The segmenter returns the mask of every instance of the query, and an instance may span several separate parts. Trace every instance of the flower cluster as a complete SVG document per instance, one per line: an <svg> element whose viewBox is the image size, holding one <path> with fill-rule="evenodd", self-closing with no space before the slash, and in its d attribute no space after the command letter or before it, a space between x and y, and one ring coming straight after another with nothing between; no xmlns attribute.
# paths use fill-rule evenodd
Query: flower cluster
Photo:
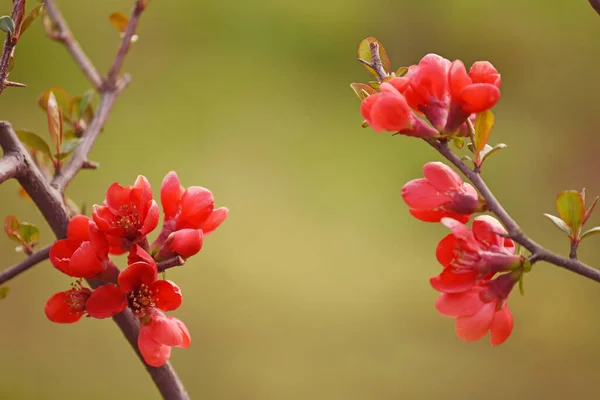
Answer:
<svg viewBox="0 0 600 400"><path fill-rule="evenodd" d="M93 206L92 218L81 215L73 217L69 224L66 239L59 240L52 245L50 252L50 261L55 268L70 277L103 280L102 286L92 289L83 286L80 279L73 283L71 289L52 295L45 305L45 313L51 321L59 323L74 323L84 315L100 319L112 317L129 308L141 325L138 341L138 347L147 364L157 367L162 365L169 359L172 347L187 348L190 344L190 334L184 323L164 313L178 308L182 302L182 292L174 282L158 278L159 267L157 263L176 257L187 258L196 254L201 250L205 235L215 230L227 218L228 208L214 208L214 197L210 191L202 187L192 186L186 189L182 187L175 172L170 172L163 181L160 193L164 214L163 228L151 246L146 236L158 226L160 213L149 183L145 177L139 176L133 185L124 187L116 183L109 187L104 204ZM123 254L128 252L127 267L120 271L109 258L109 254Z"/></svg>
<svg viewBox="0 0 600 400"><path fill-rule="evenodd" d="M361 113L369 125L377 132L385 131L396 132L406 135L427 138L443 135L467 136L469 131L465 123L471 115L490 109L496 104L500 97L501 76L491 63L484 61L474 62L468 73L461 60L450 61L436 54L429 54L422 58L418 65L413 65L408 68L406 75L399 77L391 76L379 85L379 91L363 99L361 106ZM424 116L429 122L424 121L420 116Z"/></svg>
<svg viewBox="0 0 600 400"><path fill-rule="evenodd" d="M492 345L502 344L512 332L513 318L506 302L514 286L522 277L526 264L523 257L515 254L515 245L500 222L488 215L480 215L474 218L470 228L466 225L474 214L486 211L486 204L472 185L463 181L457 173L441 162L427 162L423 168L424 177L409 181L402 189L402 197L414 217L424 222L440 222L452 231L438 243L436 253L437 259L443 268L440 274L430 279L431 286L440 293L435 305L442 315L456 318L456 334L464 341L477 341L489 332ZM436 54L427 54L419 63L389 74L389 59L375 38L367 38L359 45L359 56L369 71L378 77L379 82L351 85L362 101L360 109L365 121L377 132L388 131L426 139L439 150L453 140L462 148L463 137L471 137L470 149L475 155L473 162L476 174L486 156L496 149L486 144L494 118L490 110L500 98L500 74L488 61L475 62L468 72L461 60L450 61Z"/></svg>

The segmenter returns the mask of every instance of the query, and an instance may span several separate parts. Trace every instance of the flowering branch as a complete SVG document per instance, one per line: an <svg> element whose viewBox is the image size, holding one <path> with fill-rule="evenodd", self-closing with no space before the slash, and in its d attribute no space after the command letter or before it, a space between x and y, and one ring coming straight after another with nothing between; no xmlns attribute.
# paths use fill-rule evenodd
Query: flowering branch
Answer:
<svg viewBox="0 0 600 400"><path fill-rule="evenodd" d="M532 253L531 262L540 261L544 261L566 269L600 283L600 271L585 264L575 258L565 258L546 249L525 235L516 222L503 207L488 187L480 175L471 169L455 154L450 149L447 142L442 142L431 139L425 139L430 145L455 166L469 179L478 190L486 202L488 210L497 216L507 229L509 238L520 244Z"/></svg>
<svg viewBox="0 0 600 400"><path fill-rule="evenodd" d="M13 34L8 33L5 40L1 58L0 59L0 95L6 86L24 87L25 85L19 83L7 81L7 77L9 72L10 61L13 56L15 47L19 38L19 34L23 20L25 9L25 0L14 0L11 18L14 22L15 25Z"/></svg>
<svg viewBox="0 0 600 400"><path fill-rule="evenodd" d="M159 263L157 265L158 272L162 272L166 270L167 269L175 267L184 265L185 261L186 260L182 257L180 256L176 256Z"/></svg>
<svg viewBox="0 0 600 400"><path fill-rule="evenodd" d="M0 183L1 183L16 176L18 172L18 168L19 168L21 164L18 155L9 153L8 154L4 153L6 154L0 159Z"/></svg>
<svg viewBox="0 0 600 400"><path fill-rule="evenodd" d="M33 254L23 261L1 272L0 273L0 285L11 279L32 267L45 260L48 259L51 246L47 246Z"/></svg>

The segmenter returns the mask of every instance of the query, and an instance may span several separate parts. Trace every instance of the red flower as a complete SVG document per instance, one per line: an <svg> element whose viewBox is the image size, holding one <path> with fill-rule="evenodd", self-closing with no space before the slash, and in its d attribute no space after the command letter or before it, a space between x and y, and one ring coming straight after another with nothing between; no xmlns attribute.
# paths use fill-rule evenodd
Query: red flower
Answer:
<svg viewBox="0 0 600 400"><path fill-rule="evenodd" d="M430 282L433 288L439 291L449 293L463 292L472 288L478 281L489 279L498 272L508 271L522 265L522 257L514 254L515 247L512 240L500 236L495 233L505 234L506 230L497 220L488 215L482 215L475 218L471 229L460 222L450 218L444 218L440 221L453 232L440 241L436 251L437 259L444 268L441 274L435 277L431 278Z"/></svg>
<svg viewBox="0 0 600 400"><path fill-rule="evenodd" d="M469 183L464 183L458 174L441 162L429 162L423 166L424 177L409 181L402 189L402 197L410 208L409 212L418 219L427 222L439 222L443 217L450 217L465 222L469 220L472 213L476 212L480 207L476 190Z"/></svg>
<svg viewBox="0 0 600 400"><path fill-rule="evenodd" d="M128 266L118 276L118 286L107 284L100 287L93 292L87 304L87 310L89 314L97 318L107 318L122 312L128 304L135 316L143 318L153 313L156 308L165 311L175 310L181 305L182 297L179 287L169 280L158 280L158 273L156 264L150 255L137 245L133 245L128 260Z"/></svg>
<svg viewBox="0 0 600 400"><path fill-rule="evenodd" d="M160 192L163 209L165 216L165 225L169 224L172 225L171 232L176 230L185 229L201 229L205 235L212 232L226 219L229 210L225 207L214 209L214 198L212 194L208 189L197 186L191 186L186 189L182 187L176 173L172 170L165 177L162 183Z"/></svg>
<svg viewBox="0 0 600 400"><path fill-rule="evenodd" d="M53 244L50 250L49 257L53 266L62 272L72 277L93 278L105 270L108 262L108 254L109 244L104 234L100 232L96 224L87 217L82 215L77 215L70 220L67 231L67 238L58 241Z"/></svg>
<svg viewBox="0 0 600 400"><path fill-rule="evenodd" d="M146 323L142 323L138 339L138 347L146 363L151 366L158 367L162 366L169 358L171 353L171 347L178 347L185 348L189 347L191 341L189 331L183 322L175 318L166 316L160 311L154 310Z"/></svg>
<svg viewBox="0 0 600 400"><path fill-rule="evenodd" d="M171 254L176 254L186 258L188 258L196 254L201 250L203 242L203 230L185 229L181 229L170 234L165 243L166 248L168 248L170 254L162 254L158 256L163 259L170 258Z"/></svg>
<svg viewBox="0 0 600 400"><path fill-rule="evenodd" d="M435 305L437 309L442 315L456 318L456 334L461 340L469 342L477 341L490 332L490 341L492 345L500 345L510 336L514 324L512 315L506 303L507 298L515 283L515 278L510 273L501 276L486 285L473 287L467 291L459 293L442 293L438 298Z"/></svg>
<svg viewBox="0 0 600 400"><path fill-rule="evenodd" d="M102 206L94 205L93 210L93 218L100 230L110 235L126 239L133 242L144 240L146 235L157 227L159 216L159 210L157 204L152 198L152 193L150 185L146 177L139 175L133 186L124 187L116 183L112 184L107 191L105 205Z"/></svg>
<svg viewBox="0 0 600 400"><path fill-rule="evenodd" d="M468 114L480 112L491 108L496 104L500 97L500 88L501 79L500 75L490 62L485 61L475 62L472 66L468 74L464 65L461 60L455 60L451 65L448 77L452 102L458 104L464 113Z"/></svg>
<svg viewBox="0 0 600 400"><path fill-rule="evenodd" d="M50 321L58 323L73 323L79 320L82 316L86 314L86 304L92 292L90 289L80 286L82 285L78 282L74 284L72 289L62 292L56 293L49 298L45 305L45 314Z"/></svg>

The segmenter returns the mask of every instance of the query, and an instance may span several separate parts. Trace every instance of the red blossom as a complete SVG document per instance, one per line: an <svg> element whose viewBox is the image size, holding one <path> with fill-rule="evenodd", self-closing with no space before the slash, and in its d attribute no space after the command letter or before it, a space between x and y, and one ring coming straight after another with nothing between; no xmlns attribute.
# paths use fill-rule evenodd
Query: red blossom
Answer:
<svg viewBox="0 0 600 400"><path fill-rule="evenodd" d="M453 102L460 106L463 112L467 114L476 113L492 108L496 104L500 97L500 88L501 79L500 75L490 62L484 61L475 62L472 66L468 74L462 61L456 59L451 65L448 77L451 97Z"/></svg>
<svg viewBox="0 0 600 400"><path fill-rule="evenodd" d="M201 250L203 242L203 230L185 229L181 229L170 234L165 243L170 253L179 255L185 258L188 258L196 254ZM161 255L161 258L168 258L168 255Z"/></svg>
<svg viewBox="0 0 600 400"><path fill-rule="evenodd" d="M191 342L189 331L183 322L175 318L169 316L165 316L161 311L154 310L146 322L142 322L138 339L138 347L146 363L151 366L156 367L160 367L169 359L172 347L188 348Z"/></svg>
<svg viewBox="0 0 600 400"><path fill-rule="evenodd" d="M522 263L522 257L514 254L515 247L513 241L498 235L495 233L506 234L504 227L494 218L488 215L482 215L475 218L471 229L460 222L450 218L443 218L441 222L452 230L452 233L440 241L436 250L436 257L444 269L438 276L431 278L430 282L433 288L439 291L449 293L463 292L475 286L478 281L489 279L498 272L508 271L519 267Z"/></svg>
<svg viewBox="0 0 600 400"><path fill-rule="evenodd" d="M514 324L512 315L506 301L511 290L515 283L515 277L508 273L497 278L487 284L475 286L468 290L460 293L441 293L435 304L437 310L443 315L456 318L456 334L460 339L468 342L477 341L490 332L490 344L495 345L500 345L510 336Z"/></svg>
<svg viewBox="0 0 600 400"><path fill-rule="evenodd" d="M418 219L427 222L438 222L446 216L464 222L469 221L471 214L480 208L477 191L469 184L464 183L460 176L449 167L440 162L429 162L423 166L424 177L409 181L402 189L402 196L406 204L410 207L409 212Z"/></svg>
<svg viewBox="0 0 600 400"><path fill-rule="evenodd" d="M67 231L67 238L58 241L53 244L50 250L49 257L53 266L65 274L73 277L92 278L103 272L107 268L109 245L104 233L100 232L96 224L87 217L82 215L77 215L70 220Z"/></svg>
<svg viewBox="0 0 600 400"><path fill-rule="evenodd" d="M100 230L107 234L133 242L139 242L144 240L146 235L155 229L159 220L159 211L158 206L152 198L151 187L146 177L139 175L133 186L124 187L116 183L110 186L106 194L105 204L101 206L93 205L93 218Z"/></svg>
<svg viewBox="0 0 600 400"><path fill-rule="evenodd" d="M135 316L143 318L150 314L156 309L167 311L175 310L181 305L182 295L179 287L169 280L158 280L158 273L156 263L139 245L133 245L132 250L128 259L129 265L119 274L118 285L108 284L102 286L93 292L88 302L88 313L98 318L107 318L122 312L128 304Z"/></svg>
<svg viewBox="0 0 600 400"><path fill-rule="evenodd" d="M74 284L72 289L62 292L56 293L49 298L45 305L45 314L50 321L58 323L73 323L78 321L82 316L86 314L86 304L92 292L89 288L82 287L80 283Z"/></svg>

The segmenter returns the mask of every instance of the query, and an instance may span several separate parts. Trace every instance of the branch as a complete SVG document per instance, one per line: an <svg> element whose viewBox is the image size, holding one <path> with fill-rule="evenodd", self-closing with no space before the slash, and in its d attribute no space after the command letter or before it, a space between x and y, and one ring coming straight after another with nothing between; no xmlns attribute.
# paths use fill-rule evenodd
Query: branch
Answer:
<svg viewBox="0 0 600 400"><path fill-rule="evenodd" d="M26 259L20 263L8 268L0 273L0 286L4 283L32 267L45 260L49 257L50 247L52 246L48 246L33 254Z"/></svg>
<svg viewBox="0 0 600 400"><path fill-rule="evenodd" d="M86 76L96 90L100 90L103 84L103 79L93 64L73 36L67 23L55 4L55 0L44 0L45 8L57 29L57 32L51 31L47 34L52 38L63 43L76 63Z"/></svg>
<svg viewBox="0 0 600 400"><path fill-rule="evenodd" d="M159 263L157 265L158 272L162 272L166 270L167 269L175 267L184 265L185 261L181 256L176 256Z"/></svg>
<svg viewBox="0 0 600 400"><path fill-rule="evenodd" d="M135 33L141 15L147 4L147 0L136 0L129 21L128 25L117 53L107 75L106 83L107 87L112 88L116 85L121 68L131 44L131 40Z"/></svg>
<svg viewBox="0 0 600 400"><path fill-rule="evenodd" d="M11 153L6 153L0 160L0 184L9 179L15 178L18 173L19 169L22 164L17 154Z"/></svg>
<svg viewBox="0 0 600 400"><path fill-rule="evenodd" d="M382 82L388 77L388 73L385 70L383 66L379 51L379 44L376 42L372 43L369 43L369 47L371 52L372 60L371 62L365 60L361 58L358 58L358 61L371 68L377 73L380 82Z"/></svg>
<svg viewBox="0 0 600 400"><path fill-rule="evenodd" d="M15 29L12 35L7 33L1 57L0 58L0 95L6 86L14 86L11 81L11 85L8 84L6 79L9 73L8 69L9 67L11 57L13 57L15 47L18 41L25 10L25 0L13 0L13 7L11 17L15 24Z"/></svg>
<svg viewBox="0 0 600 400"><path fill-rule="evenodd" d="M507 229L509 237L529 250L532 254L533 260L538 260L545 261L591 279L600 283L600 271L589 266L576 259L565 258L546 249L525 235L517 224L503 207L493 194L479 174L469 168L449 147L447 142L442 142L432 139L423 139L428 143L463 173L472 183L478 190L482 196L486 201L488 210L495 214Z"/></svg>

